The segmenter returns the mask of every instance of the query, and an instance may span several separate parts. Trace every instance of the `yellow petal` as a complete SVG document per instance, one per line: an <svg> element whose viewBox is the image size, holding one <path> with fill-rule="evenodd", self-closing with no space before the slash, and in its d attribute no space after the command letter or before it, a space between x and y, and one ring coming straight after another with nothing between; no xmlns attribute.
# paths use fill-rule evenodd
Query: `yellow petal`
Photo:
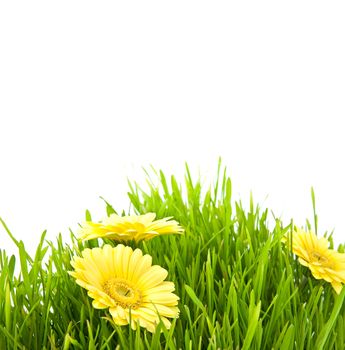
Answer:
<svg viewBox="0 0 345 350"><path fill-rule="evenodd" d="M152 288L163 282L167 275L168 274L166 270L159 266L158 265L154 265L146 272L141 276L137 282L138 287L144 290L147 289Z"/></svg>

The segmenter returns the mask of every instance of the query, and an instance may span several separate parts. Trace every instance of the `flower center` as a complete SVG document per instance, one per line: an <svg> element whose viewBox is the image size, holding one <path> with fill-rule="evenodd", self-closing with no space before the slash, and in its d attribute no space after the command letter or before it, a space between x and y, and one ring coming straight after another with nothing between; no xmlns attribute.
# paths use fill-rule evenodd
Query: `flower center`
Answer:
<svg viewBox="0 0 345 350"><path fill-rule="evenodd" d="M326 257L318 252L314 251L311 255L312 255L313 262L319 265L324 265L328 263L329 261Z"/></svg>
<svg viewBox="0 0 345 350"><path fill-rule="evenodd" d="M141 292L133 287L131 283L130 283L124 279L115 278L111 278L104 283L103 286L104 291L113 299L115 300L117 304L124 308L129 308L136 309L139 305L141 301Z"/></svg>

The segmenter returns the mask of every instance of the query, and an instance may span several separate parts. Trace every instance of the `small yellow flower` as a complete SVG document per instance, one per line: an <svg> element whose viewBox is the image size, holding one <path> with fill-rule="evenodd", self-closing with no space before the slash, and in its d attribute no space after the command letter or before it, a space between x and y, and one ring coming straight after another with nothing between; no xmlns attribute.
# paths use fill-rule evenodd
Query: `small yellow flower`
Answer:
<svg viewBox="0 0 345 350"><path fill-rule="evenodd" d="M69 272L80 286L88 290L88 295L94 299L92 303L93 307L100 309L108 308L115 323L119 325L127 325L131 322L132 329L136 329L137 324L153 333L160 319L168 329L172 325L167 318L177 318L179 313L177 305L179 297L173 293L175 287L173 282L164 281L167 276L167 270L157 265L152 266L152 259L150 255L143 255L141 249L134 249L120 244L115 247L105 244L102 248L84 249L81 257L76 257L70 262L75 270Z"/></svg>
<svg viewBox="0 0 345 350"><path fill-rule="evenodd" d="M170 217L154 221L156 215L153 213L148 213L144 215L123 216L123 217L113 214L112 214L99 223L89 222L84 223L81 228L79 238L83 240L88 240L96 238L105 238L122 241L136 240L134 241L148 240L160 235L176 233L182 233L183 231L182 227L174 220L170 220Z"/></svg>
<svg viewBox="0 0 345 350"><path fill-rule="evenodd" d="M299 263L309 268L313 276L317 279L322 279L332 284L333 287L337 294L341 293L342 287L342 283L345 283L345 254L328 248L328 240L325 238L318 238L313 232L305 232L297 227L292 235L292 252L298 256ZM284 238L285 243L289 243L288 238Z"/></svg>

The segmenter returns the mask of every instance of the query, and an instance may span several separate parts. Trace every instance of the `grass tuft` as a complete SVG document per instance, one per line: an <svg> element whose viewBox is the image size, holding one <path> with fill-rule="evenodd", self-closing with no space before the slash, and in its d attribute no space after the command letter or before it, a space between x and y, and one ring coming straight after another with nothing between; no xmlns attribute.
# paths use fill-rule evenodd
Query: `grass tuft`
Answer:
<svg viewBox="0 0 345 350"><path fill-rule="evenodd" d="M173 321L170 331L160 324L157 332L152 334L140 328L134 331L127 326L120 327L114 324L107 310L95 310L88 295L67 273L71 270L70 259L85 248L99 246L103 242L95 240L83 243L77 241L72 231L70 242L65 242L60 234L54 242L46 241L44 231L34 257L29 255L23 242L16 240L4 221L0 220L9 236L18 249L17 256L8 256L6 251L0 250L0 349L26 349L30 350L53 349L291 349L345 349L344 337L345 331L345 289L337 296L330 284L314 279L306 268L300 265L292 253L281 243L281 238L292 229L292 222L285 226L278 218L271 217L269 209L260 208L251 197L248 211L244 208L241 202L232 200L232 183L220 161L214 185L206 189L198 179L193 179L187 164L184 184L179 183L173 175L168 179L162 171L147 171L147 186L143 188L134 182L130 182L128 195L134 213L143 214L149 212L157 212L157 218L172 216L186 229L184 235L164 236L140 243L141 250L152 255L154 264L159 264L169 271L169 280L176 282L176 293L180 298L180 317ZM315 195L312 189L314 230L317 231L317 216L315 210ZM105 215L116 213L112 205L102 198L105 204ZM86 220L91 220L91 213L86 210ZM342 244L338 251L345 251Z"/></svg>

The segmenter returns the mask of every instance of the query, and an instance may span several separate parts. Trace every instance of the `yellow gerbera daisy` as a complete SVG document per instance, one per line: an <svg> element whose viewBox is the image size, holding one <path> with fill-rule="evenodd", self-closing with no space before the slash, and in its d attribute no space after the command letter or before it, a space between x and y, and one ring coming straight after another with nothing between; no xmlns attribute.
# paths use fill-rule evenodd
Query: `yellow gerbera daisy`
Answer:
<svg viewBox="0 0 345 350"><path fill-rule="evenodd" d="M156 214L152 213L148 213L144 215L120 216L112 214L99 223L90 222L86 222L82 225L79 238L84 240L88 240L96 238L106 238L121 241L136 240L134 241L148 240L160 235L176 233L182 233L183 231L182 227L174 220L170 220L170 217L154 221Z"/></svg>
<svg viewBox="0 0 345 350"><path fill-rule="evenodd" d="M105 244L103 248L84 249L81 257L76 257L70 262L75 270L69 272L80 286L88 290L88 295L94 299L92 303L93 307L100 309L108 308L115 323L119 325L128 325L131 319L131 326L135 331L137 324L153 333L160 319L168 329L172 323L166 318L177 318L179 313L177 305L179 297L173 293L175 288L173 282L164 281L167 276L167 270L157 265L152 266L152 259L150 255L143 255L141 249L134 249L120 244L115 247Z"/></svg>
<svg viewBox="0 0 345 350"><path fill-rule="evenodd" d="M298 256L299 263L309 268L313 276L317 279L322 279L332 284L333 287L337 294L341 293L342 287L342 283L345 283L345 254L328 248L328 240L325 238L318 238L313 232L306 232L298 228L296 228L292 235L292 252ZM288 243L288 237L284 238L285 243Z"/></svg>

